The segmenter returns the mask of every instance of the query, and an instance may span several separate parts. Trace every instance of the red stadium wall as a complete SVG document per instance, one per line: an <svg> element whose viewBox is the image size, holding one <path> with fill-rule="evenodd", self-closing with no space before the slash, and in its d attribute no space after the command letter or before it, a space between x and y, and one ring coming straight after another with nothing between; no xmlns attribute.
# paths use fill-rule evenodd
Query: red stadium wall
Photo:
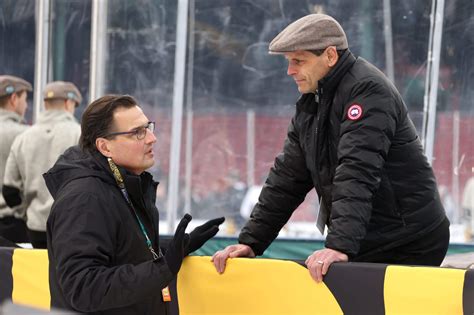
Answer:
<svg viewBox="0 0 474 315"><path fill-rule="evenodd" d="M243 182L247 182L247 117L245 113L239 114L213 114L204 115L194 115L192 123L192 189L195 194L206 194L213 191L224 191L237 179ZM458 181L458 195L453 197L456 201L460 201L464 185L472 173L471 169L474 165L474 149L471 138L474 117L466 116L461 116L459 120L459 160L454 165L458 167L453 169L453 153L456 146L452 136L455 122L452 112L438 113L437 128L435 139L433 167L439 184L447 187L448 191L453 194L454 180ZM255 115L255 153L254 178L255 184L261 184L273 163L275 156L281 151L291 117L284 117L264 115ZM171 134L171 122L169 118L157 117L158 134L157 159L162 171L166 175L169 168L169 154ZM185 164L186 125L187 116L183 121L180 174L184 184ZM309 211L300 211L294 219L309 220L314 219L313 205L315 197L313 196L302 208L309 207Z"/></svg>

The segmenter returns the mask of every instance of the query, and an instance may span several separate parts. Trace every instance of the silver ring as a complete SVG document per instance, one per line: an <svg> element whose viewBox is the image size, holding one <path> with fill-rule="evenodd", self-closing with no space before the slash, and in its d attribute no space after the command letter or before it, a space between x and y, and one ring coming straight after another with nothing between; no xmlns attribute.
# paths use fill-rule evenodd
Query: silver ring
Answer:
<svg viewBox="0 0 474 315"><path fill-rule="evenodd" d="M320 264L324 264L324 262L320 260L318 260L317 263Z"/></svg>

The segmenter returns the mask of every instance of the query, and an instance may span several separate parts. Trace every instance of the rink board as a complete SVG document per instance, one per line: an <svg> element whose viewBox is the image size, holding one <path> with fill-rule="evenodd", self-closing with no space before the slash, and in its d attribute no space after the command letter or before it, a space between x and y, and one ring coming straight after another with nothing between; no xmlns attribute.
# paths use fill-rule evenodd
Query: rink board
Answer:
<svg viewBox="0 0 474 315"><path fill-rule="evenodd" d="M226 270L222 275L216 272L208 256L196 256L186 258L176 281L176 286L172 286L173 303L171 313L192 315L203 314L408 314L474 314L474 270L431 267L402 266L364 263L345 263L333 264L323 282L318 284L310 278L308 271L302 262L288 260L266 259L233 259L228 261ZM14 303L27 305L48 310L50 303L48 276L48 260L46 250L0 248L0 300L11 299Z"/></svg>

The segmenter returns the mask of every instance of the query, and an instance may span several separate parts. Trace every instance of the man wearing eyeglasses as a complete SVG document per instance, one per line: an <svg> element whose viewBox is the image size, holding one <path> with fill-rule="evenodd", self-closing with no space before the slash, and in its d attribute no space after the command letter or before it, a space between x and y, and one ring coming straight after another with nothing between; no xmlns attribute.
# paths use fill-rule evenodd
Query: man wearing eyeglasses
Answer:
<svg viewBox="0 0 474 315"><path fill-rule="evenodd" d="M59 156L69 147L78 144L81 130L79 124L73 115L76 108L82 101L82 96L77 87L72 82L55 81L46 85L43 94L45 110L40 113L34 126L30 128L16 138L11 148L6 165L2 192L7 205L12 208L22 205L26 210L26 220L28 238L34 248L46 248L46 222L53 203L53 199L45 186L42 176L56 161Z"/></svg>
<svg viewBox="0 0 474 315"><path fill-rule="evenodd" d="M47 224L50 293L52 307L61 308L93 314L169 314L171 302L178 297L171 295L168 286L180 269L183 258L200 247L217 233L224 218L213 219L198 227L188 234L184 232L191 218L187 213L178 225L175 234L163 251L160 248L158 211L155 206L157 184L146 170L154 164L155 124L148 119L132 97L124 95L109 95L98 99L88 106L82 117L80 145L67 150L44 176L48 188L55 200Z"/></svg>

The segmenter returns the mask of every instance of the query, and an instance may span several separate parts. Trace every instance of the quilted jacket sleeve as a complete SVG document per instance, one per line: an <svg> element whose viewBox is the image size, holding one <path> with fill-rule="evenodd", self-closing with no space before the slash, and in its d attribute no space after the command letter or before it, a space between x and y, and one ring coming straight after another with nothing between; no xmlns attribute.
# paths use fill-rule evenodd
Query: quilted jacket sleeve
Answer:
<svg viewBox="0 0 474 315"><path fill-rule="evenodd" d="M368 79L358 83L353 87L351 96L344 108L340 132L340 138L337 151L338 164L334 177L332 191L331 227L326 240L326 247L341 251L352 257L358 253L361 240L365 237L367 228L371 215L373 197L381 182L381 172L387 157L395 131L399 114L395 102L396 98L390 94L391 90L380 83L376 83Z"/></svg>
<svg viewBox="0 0 474 315"><path fill-rule="evenodd" d="M239 242L248 245L252 248L256 255L261 255L270 244L277 236L280 230L289 219L294 210L301 204L307 194L313 186L310 173L306 167L305 158L300 146L299 137L296 125L296 115L289 125L287 137L284 144L283 152L276 157L275 161L260 195L257 203L251 215L250 219L244 227L239 237Z"/></svg>

